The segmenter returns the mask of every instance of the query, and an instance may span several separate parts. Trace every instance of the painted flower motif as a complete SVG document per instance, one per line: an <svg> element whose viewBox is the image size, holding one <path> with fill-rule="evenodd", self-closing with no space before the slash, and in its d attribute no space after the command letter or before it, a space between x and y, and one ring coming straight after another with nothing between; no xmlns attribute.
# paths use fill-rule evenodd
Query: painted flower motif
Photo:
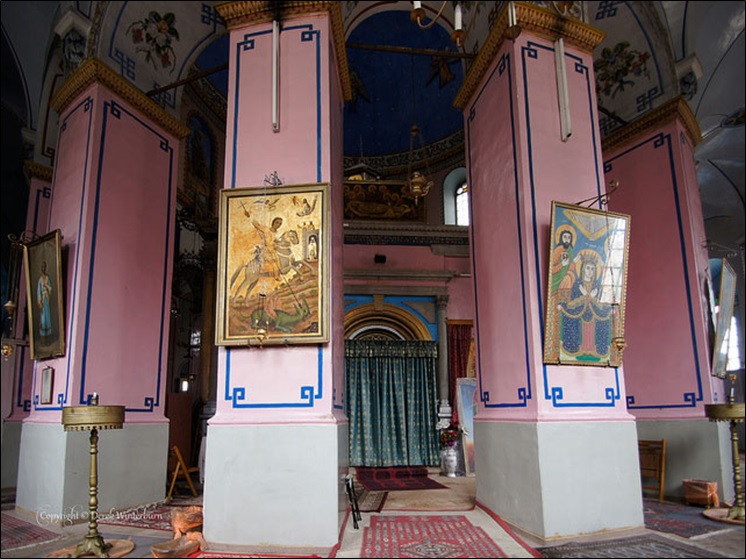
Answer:
<svg viewBox="0 0 746 559"><path fill-rule="evenodd" d="M635 82L632 78L650 77L647 64L651 54L631 49L628 41L623 41L616 44L613 49L607 47L602 50L601 58L593 62L596 75L597 91L608 97L614 98L618 92L623 92L626 87L634 86Z"/></svg>
<svg viewBox="0 0 746 559"><path fill-rule="evenodd" d="M179 40L179 33L174 26L175 18L174 14L169 12L161 16L157 11L151 11L145 19L132 23L126 32L131 32L133 44L145 43L145 45L136 47L136 52L145 52L145 61L153 64L154 68L158 69L157 62L160 62L162 68L171 67L171 73L176 68L176 56L172 44L173 39Z"/></svg>

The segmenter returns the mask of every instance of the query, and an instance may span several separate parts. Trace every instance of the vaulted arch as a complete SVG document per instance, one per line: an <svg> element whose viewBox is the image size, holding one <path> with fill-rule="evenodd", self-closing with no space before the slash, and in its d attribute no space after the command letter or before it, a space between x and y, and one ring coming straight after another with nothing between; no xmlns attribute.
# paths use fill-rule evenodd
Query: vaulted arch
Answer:
<svg viewBox="0 0 746 559"><path fill-rule="evenodd" d="M344 325L345 329L345 339L381 338L385 339L416 340L428 341L433 339L426 325L412 313L400 307L386 303L380 304L370 303L355 307L346 313Z"/></svg>

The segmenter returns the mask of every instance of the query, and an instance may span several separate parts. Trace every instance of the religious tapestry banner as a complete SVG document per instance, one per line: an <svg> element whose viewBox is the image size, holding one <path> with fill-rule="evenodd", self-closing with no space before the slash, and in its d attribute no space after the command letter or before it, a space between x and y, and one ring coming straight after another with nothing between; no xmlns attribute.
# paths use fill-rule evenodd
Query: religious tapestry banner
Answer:
<svg viewBox="0 0 746 559"><path fill-rule="evenodd" d="M624 346L624 318L630 216L553 201L550 234L551 243L548 270L544 350L544 363L620 367Z"/></svg>

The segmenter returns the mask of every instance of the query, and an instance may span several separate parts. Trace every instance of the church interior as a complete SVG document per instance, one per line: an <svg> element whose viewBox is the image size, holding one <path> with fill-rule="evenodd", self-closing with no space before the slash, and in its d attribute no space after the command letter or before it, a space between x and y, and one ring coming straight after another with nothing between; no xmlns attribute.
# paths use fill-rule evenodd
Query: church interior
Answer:
<svg viewBox="0 0 746 559"><path fill-rule="evenodd" d="M744 170L744 4L739 2L520 2L497 1L89 2L2 2L2 446L3 556L36 557L42 548L11 547L11 521L84 534L87 554L101 550L93 513L144 510L180 499L200 507L200 556L383 557L403 552L383 546L387 514L439 514L461 530L450 543L482 530L490 546L414 550L412 556L552 557L551 546L645 531L654 502L712 511L707 520L722 529L690 556L729 556L743 544L745 187ZM438 482L438 490L390 491L372 507L374 480L403 471ZM145 531L134 556L152 556Z"/></svg>

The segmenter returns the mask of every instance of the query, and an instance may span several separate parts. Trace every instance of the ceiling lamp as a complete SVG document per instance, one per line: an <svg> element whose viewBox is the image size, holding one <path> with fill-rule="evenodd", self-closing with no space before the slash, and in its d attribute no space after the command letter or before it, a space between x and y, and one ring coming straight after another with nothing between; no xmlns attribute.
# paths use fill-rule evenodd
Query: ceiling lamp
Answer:
<svg viewBox="0 0 746 559"><path fill-rule="evenodd" d="M436 23L442 14L448 0L444 0L439 10L434 18L429 23L423 23L425 16L425 12L421 1L413 1L413 9L410 15L410 19L418 25L422 29L427 29ZM456 2L454 10L454 29L450 36L452 40L458 47L462 46L465 35L463 28L463 8L460 2Z"/></svg>
<svg viewBox="0 0 746 559"><path fill-rule="evenodd" d="M424 155L424 141L421 130L417 124L413 124L410 130L410 143L408 156L407 177L403 191L404 195L413 198L416 205L420 198L426 196L433 185L433 181L429 180L419 171L413 170L415 138L419 138L419 147ZM425 155L425 164L427 167L427 159ZM429 176L429 167L426 172Z"/></svg>

